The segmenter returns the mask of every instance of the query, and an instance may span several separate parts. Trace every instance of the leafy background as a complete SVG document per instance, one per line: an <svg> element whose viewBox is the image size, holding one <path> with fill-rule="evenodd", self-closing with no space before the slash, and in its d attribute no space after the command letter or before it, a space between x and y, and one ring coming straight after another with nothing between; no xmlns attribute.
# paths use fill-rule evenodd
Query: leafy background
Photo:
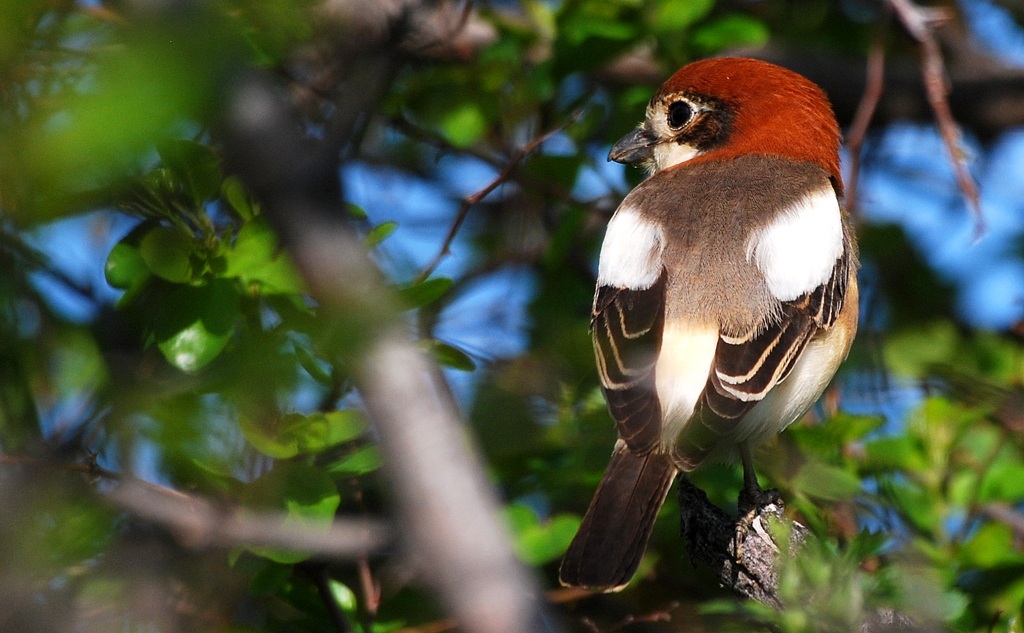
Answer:
<svg viewBox="0 0 1024 633"><path fill-rule="evenodd" d="M117 482L130 478L230 507L278 513L313 530L339 517L393 518L394 503L374 429L352 380L366 343L380 325L357 305L336 321L313 297L262 203L224 160L222 127L233 81L254 70L275 79L309 138L329 140L355 93L378 96L332 157L326 187L399 303L410 336L441 365L505 504L503 514L522 562L534 568L563 624L575 631L745 630L769 624L783 631L849 631L880 606L895 607L931 630L1021 631L1024 605L1021 306L1024 137L1010 124L994 131L964 121L963 150L980 185L987 230L979 241L930 118L881 111L863 146L856 214L863 261L862 331L849 361L821 404L759 455L760 472L820 539L781 565L782 612L732 600L682 551L671 497L636 582L621 595L593 596L556 588L555 569L605 465L615 434L597 385L587 329L597 251L607 217L641 174L604 162L608 145L636 123L659 80L684 62L725 52L829 60L822 84L857 84L842 69L860 69L876 37L885 43L891 67L916 69L917 46L876 3L589 0L458 5L403 3L409 33L442 16L465 18L465 35L424 43L398 33L370 47L354 1L335 14L310 1L125 2L26 0L0 5L0 508L0 626L3 630L440 631L454 627L405 554L392 548L344 559L270 546L207 547L116 503ZM1024 37L1015 3L953 3L943 46L955 62L966 45L1010 69L1024 60ZM733 465L709 465L694 478L720 506L733 507L741 477ZM981 110L986 94L955 92L959 113ZM832 93L844 128L850 124L850 98Z"/></svg>

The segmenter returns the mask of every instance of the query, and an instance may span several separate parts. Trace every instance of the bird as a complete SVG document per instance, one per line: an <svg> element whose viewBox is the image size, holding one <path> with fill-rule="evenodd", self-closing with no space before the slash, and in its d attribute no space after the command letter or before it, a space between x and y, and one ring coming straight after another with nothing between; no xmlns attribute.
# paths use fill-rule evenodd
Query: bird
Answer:
<svg viewBox="0 0 1024 633"><path fill-rule="evenodd" d="M764 499L753 465L752 450L802 416L822 394L850 350L858 320L857 246L844 203L839 153L841 133L827 96L816 84L797 73L765 61L725 57L692 62L675 72L650 99L643 122L612 146L608 159L645 168L648 177L628 193L608 222L598 261L597 282L591 317L591 333L602 390L618 434L610 462L560 566L560 583L597 592L619 591L629 583L644 554L657 515L676 475L691 472L706 461L742 461L745 494Z"/></svg>

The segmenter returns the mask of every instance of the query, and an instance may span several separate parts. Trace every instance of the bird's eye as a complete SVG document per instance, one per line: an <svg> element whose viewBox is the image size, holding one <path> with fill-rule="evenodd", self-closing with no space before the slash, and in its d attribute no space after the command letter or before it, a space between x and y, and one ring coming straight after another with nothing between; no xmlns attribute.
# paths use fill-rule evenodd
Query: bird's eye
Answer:
<svg viewBox="0 0 1024 633"><path fill-rule="evenodd" d="M668 124L671 129L679 129L685 125L690 119L692 115L692 107L685 101L679 100L670 104L668 111Z"/></svg>

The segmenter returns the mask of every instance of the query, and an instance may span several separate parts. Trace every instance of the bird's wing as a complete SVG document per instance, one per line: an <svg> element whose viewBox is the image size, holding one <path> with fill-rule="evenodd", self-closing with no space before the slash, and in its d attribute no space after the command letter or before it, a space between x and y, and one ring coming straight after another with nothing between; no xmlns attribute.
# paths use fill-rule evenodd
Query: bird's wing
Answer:
<svg viewBox="0 0 1024 633"><path fill-rule="evenodd" d="M763 399L778 384L786 379L808 343L818 332L832 327L843 307L853 258L847 248L835 262L831 274L826 282L797 298L783 303L779 314L746 333L738 336L720 335L708 380L697 406L697 415L687 427L680 444L684 461L696 466L713 450L719 438L731 432L742 417Z"/></svg>
<svg viewBox="0 0 1024 633"><path fill-rule="evenodd" d="M661 405L655 389L654 370L662 338L666 276L663 270L656 282L647 289L631 289L605 285L598 285L592 312L591 330L600 378L610 411L617 424L619 435L634 452L641 453L652 449L658 442L661 432Z"/></svg>
<svg viewBox="0 0 1024 633"><path fill-rule="evenodd" d="M758 328L739 336L720 335L713 365L702 400L715 414L724 418L737 418L759 401L777 384L786 378L809 340L819 330L831 327L843 305L849 271L848 257L842 256L836 260L832 275L827 282L795 300L783 303L780 316L760 324Z"/></svg>

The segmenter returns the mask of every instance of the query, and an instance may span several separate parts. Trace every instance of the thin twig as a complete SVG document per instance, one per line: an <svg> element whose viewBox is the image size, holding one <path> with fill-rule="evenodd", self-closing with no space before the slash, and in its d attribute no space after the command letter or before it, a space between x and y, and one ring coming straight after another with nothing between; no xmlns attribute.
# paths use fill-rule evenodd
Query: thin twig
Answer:
<svg viewBox="0 0 1024 633"><path fill-rule="evenodd" d="M325 606L331 626L336 633L354 633L354 629L338 603L330 587L330 578L327 572L326 564L320 562L305 564L301 568L306 574L315 586L319 595Z"/></svg>
<svg viewBox="0 0 1024 633"><path fill-rule="evenodd" d="M961 192L975 220L975 241L985 233L985 223L981 212L979 191L966 163L966 156L960 145L960 133L952 115L947 96L946 72L940 48L932 30L935 25L948 19L948 10L920 7L911 0L888 0L906 30L921 44L922 56L922 77L929 104L935 117L942 138L948 150Z"/></svg>
<svg viewBox="0 0 1024 633"><path fill-rule="evenodd" d="M868 129L884 90L885 48L884 36L890 13L887 9L885 19L875 32L868 55L865 88L858 106L847 137L847 144L850 160L846 191L846 209L852 214L857 214L857 194L858 190L862 148Z"/></svg>
<svg viewBox="0 0 1024 633"><path fill-rule="evenodd" d="M368 557L364 556L357 559L357 565L359 582L363 599L362 619L364 631L371 631L379 609L381 590L380 583L374 578Z"/></svg>
<svg viewBox="0 0 1024 633"><path fill-rule="evenodd" d="M471 208L484 199L492 192L509 179L512 173L522 160L550 138L559 133L577 120L583 111L578 110L567 118L563 123L539 135L513 153L508 162L499 174L487 185L475 192L463 197L455 219L446 236L439 251L427 266L423 269L418 277L417 281L425 280L434 272L444 258L450 254L450 248L458 232L466 219Z"/></svg>

